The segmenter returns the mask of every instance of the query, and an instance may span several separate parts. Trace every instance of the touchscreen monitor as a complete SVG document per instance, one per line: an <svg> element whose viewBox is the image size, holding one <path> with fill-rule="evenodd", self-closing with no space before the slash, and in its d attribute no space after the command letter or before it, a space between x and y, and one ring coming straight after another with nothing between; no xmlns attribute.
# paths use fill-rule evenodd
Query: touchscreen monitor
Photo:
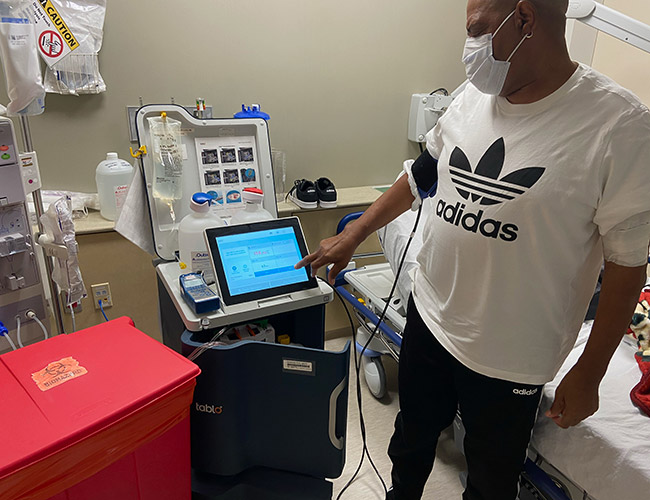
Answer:
<svg viewBox="0 0 650 500"><path fill-rule="evenodd" d="M222 298L226 306L317 287L316 279L312 278L310 268L294 269L295 264L308 254L299 222L296 217L261 222L206 229L206 235Z"/></svg>

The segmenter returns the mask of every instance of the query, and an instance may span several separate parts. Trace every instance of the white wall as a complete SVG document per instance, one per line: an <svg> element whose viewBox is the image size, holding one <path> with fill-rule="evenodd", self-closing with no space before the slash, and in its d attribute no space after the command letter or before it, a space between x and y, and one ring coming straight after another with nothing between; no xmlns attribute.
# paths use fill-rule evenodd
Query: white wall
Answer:
<svg viewBox="0 0 650 500"><path fill-rule="evenodd" d="M593 62L593 67L610 77L639 96L646 105L650 105L650 88L647 84L650 80L650 54L640 50L603 33L598 33ZM650 24L650 2L646 0L604 0L604 4L644 23Z"/></svg>
<svg viewBox="0 0 650 500"><path fill-rule="evenodd" d="M100 68L109 90L103 95L74 97L53 95L47 97L45 115L31 119L33 141L40 158L44 187L94 192L94 169L107 151L118 151L126 159L129 146L125 106L138 104L138 95L147 103L168 102L173 95L177 103L192 104L197 96L204 97L218 116L231 116L244 103L260 102L271 115L271 138L273 147L287 152L288 181L304 177L313 179L326 174L340 187L392 182L404 159L417 155L417 147L406 140L410 94L444 86L452 90L465 79L460 59L465 36L465 2L460 0L402 0L398 2L363 0L196 0L183 2L168 0L109 0ZM0 96L7 95L1 83Z"/></svg>

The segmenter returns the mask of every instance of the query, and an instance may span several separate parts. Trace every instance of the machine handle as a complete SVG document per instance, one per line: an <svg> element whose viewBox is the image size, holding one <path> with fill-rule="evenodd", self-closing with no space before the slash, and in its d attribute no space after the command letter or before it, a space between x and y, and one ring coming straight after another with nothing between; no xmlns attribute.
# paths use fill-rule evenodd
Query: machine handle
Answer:
<svg viewBox="0 0 650 500"><path fill-rule="evenodd" d="M329 423L328 428L329 438L333 446L339 450L343 450L344 446L344 437L339 438L336 434L337 414L337 404L338 398L346 386L347 380L347 375L332 392L330 396L329 407Z"/></svg>

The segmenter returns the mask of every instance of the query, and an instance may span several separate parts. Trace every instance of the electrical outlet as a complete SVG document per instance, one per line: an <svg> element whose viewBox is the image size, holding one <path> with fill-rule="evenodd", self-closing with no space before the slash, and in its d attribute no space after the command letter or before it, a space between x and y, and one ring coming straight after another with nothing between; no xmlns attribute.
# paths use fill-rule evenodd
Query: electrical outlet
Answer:
<svg viewBox="0 0 650 500"><path fill-rule="evenodd" d="M109 283L103 283L91 285L91 289L94 305L95 310L100 310L99 300L103 301L102 302L102 307L105 308L112 307L113 303Z"/></svg>

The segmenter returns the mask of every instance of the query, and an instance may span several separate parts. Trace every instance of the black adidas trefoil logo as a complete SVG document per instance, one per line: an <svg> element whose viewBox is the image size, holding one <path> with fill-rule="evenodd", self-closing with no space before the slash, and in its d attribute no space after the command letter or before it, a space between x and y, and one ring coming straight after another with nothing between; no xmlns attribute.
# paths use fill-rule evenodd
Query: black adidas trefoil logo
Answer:
<svg viewBox="0 0 650 500"><path fill-rule="evenodd" d="M479 202L483 206L496 205L516 199L537 183L545 171L543 167L530 167L518 170L499 179L505 159L505 145L503 137L493 143L480 160L476 170L472 171L470 164L464 152L457 146L453 151L449 160L451 178L455 188L461 197L474 203ZM487 218L484 209L475 213L462 202L450 203L440 198L436 206L436 216L448 223L471 233L479 234L484 237L511 243L518 239L519 227L515 224Z"/></svg>
<svg viewBox="0 0 650 500"><path fill-rule="evenodd" d="M512 200L522 195L539 180L545 171L544 167L527 167L511 173L499 179L505 161L505 139L501 138L494 142L482 157L473 173L468 159L464 152L457 146L453 151L449 160L451 178L459 195L465 199L474 202L480 201L480 205L484 206L495 205Z"/></svg>

